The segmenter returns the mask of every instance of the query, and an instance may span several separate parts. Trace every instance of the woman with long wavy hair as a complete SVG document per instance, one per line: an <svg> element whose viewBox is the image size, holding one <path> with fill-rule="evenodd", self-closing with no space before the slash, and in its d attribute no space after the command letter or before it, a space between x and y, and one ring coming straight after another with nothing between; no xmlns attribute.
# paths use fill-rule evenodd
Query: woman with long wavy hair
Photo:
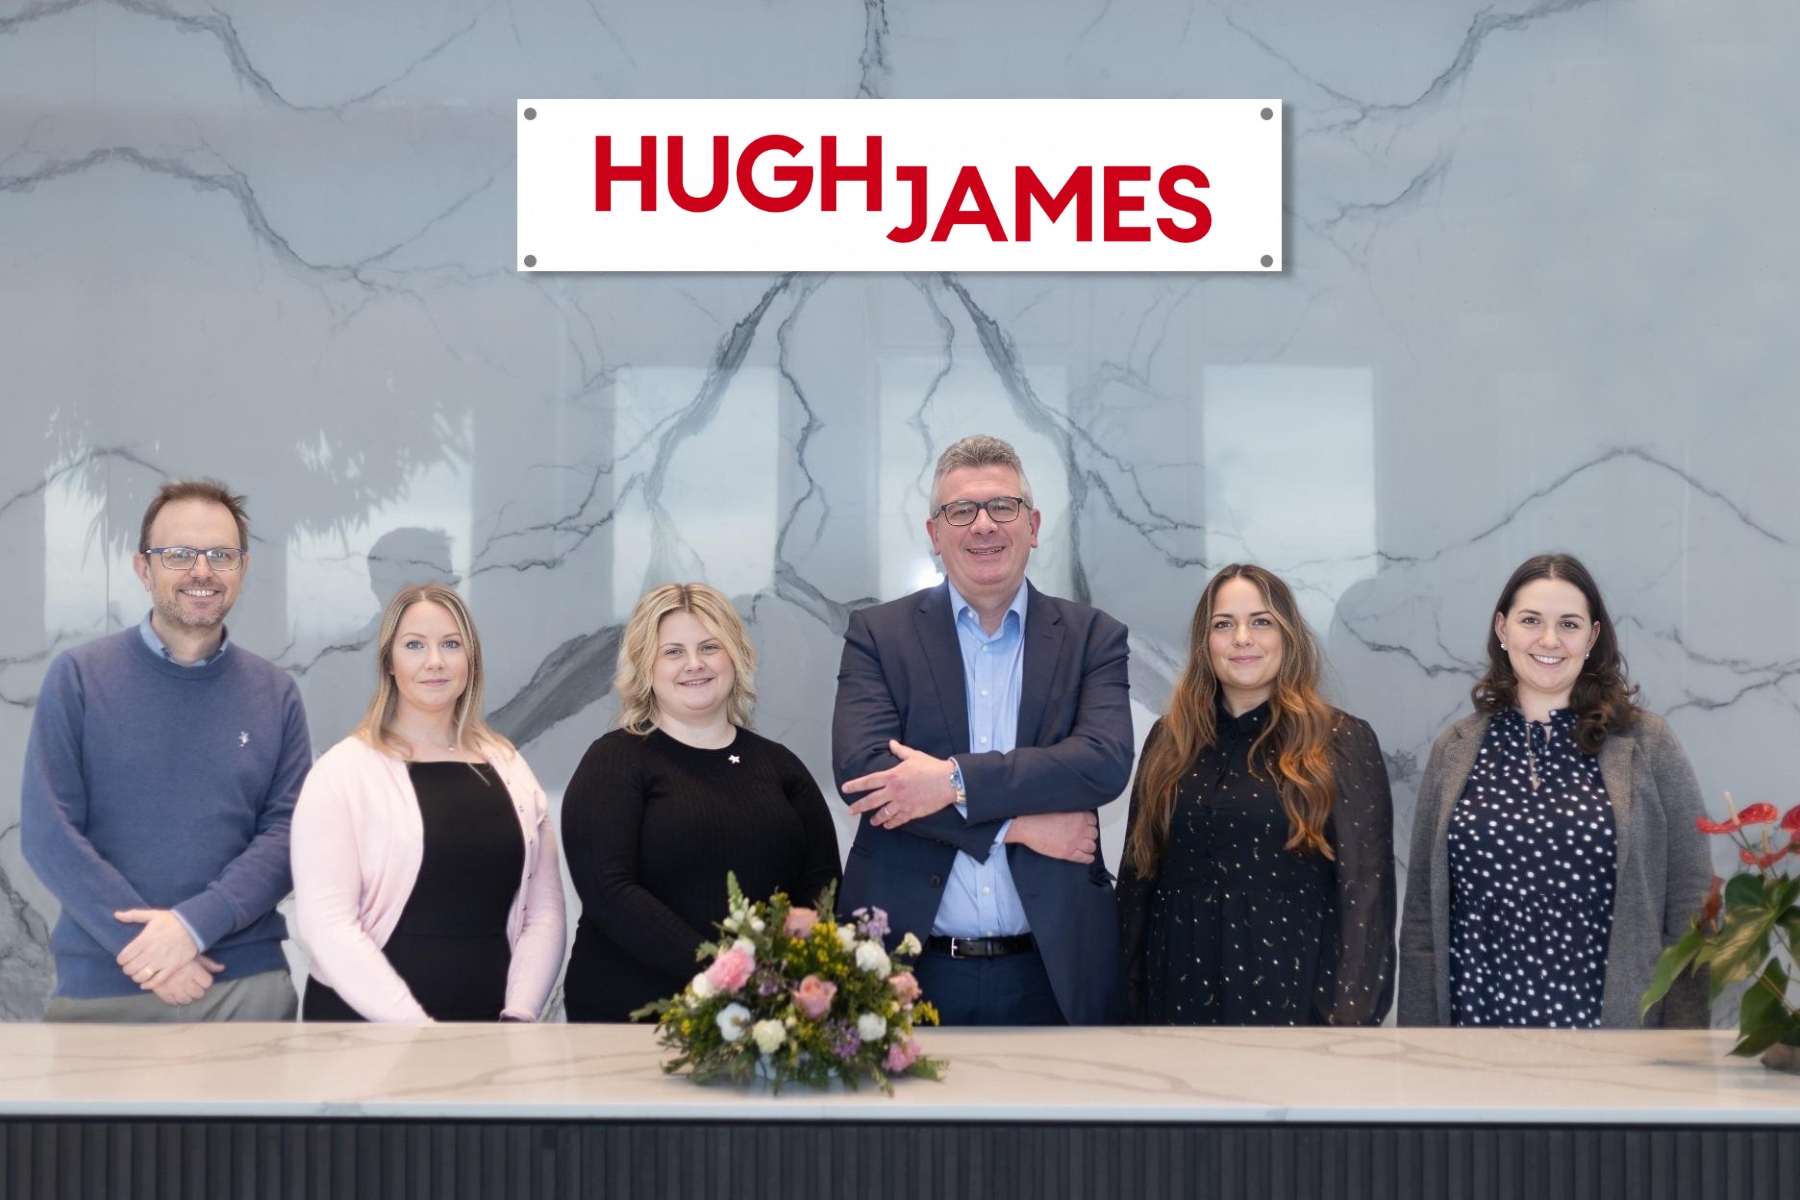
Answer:
<svg viewBox="0 0 1800 1200"><path fill-rule="evenodd" d="M1390 786L1377 740L1368 723L1327 705L1319 693L1320 651L1286 583L1263 567L1235 564L1222 568L1203 590L1192 620L1188 658L1166 712L1146 740L1132 795L1119 893L1133 1017L1145 1024L1346 1025L1379 1023L1392 1003L1394 896Z"/></svg>
<svg viewBox="0 0 1800 1200"><path fill-rule="evenodd" d="M1638 707L1614 626L1593 577L1581 562L1568 554L1541 554L1520 564L1501 591L1487 632L1487 671L1471 691L1475 711L1439 735L1423 773L1414 819L1401 941L1400 1024L1637 1028L1640 1002L1662 949L1682 935L1703 903L1712 876L1707 849L1694 821L1704 812L1697 778L1678 740L1661 718ZM1704 1026L1707 1022L1706 981L1685 976L1640 1023L1653 1026Z"/></svg>

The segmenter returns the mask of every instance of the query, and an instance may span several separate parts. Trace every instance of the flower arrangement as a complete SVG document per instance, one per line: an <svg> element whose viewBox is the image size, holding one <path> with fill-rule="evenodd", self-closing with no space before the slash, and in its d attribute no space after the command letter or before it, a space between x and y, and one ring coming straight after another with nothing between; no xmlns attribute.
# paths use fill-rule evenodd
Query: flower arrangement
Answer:
<svg viewBox="0 0 1800 1200"><path fill-rule="evenodd" d="M795 906L779 891L766 904L747 901L733 873L728 878L729 913L719 925L721 940L701 945L698 958L712 961L679 994L633 1012L633 1019L657 1018L659 1043L678 1053L663 1065L666 1074L687 1070L696 1084L723 1078L741 1083L761 1074L777 1094L787 1082L822 1087L835 1076L851 1088L869 1079L891 1095L893 1076L939 1079L946 1063L922 1055L914 1034L915 1023L937 1024L937 1014L907 966L921 948L917 937L907 932L891 955L882 945L889 926L881 909L859 909L841 924L834 915L835 884L823 893L817 910Z"/></svg>
<svg viewBox="0 0 1800 1200"><path fill-rule="evenodd" d="M1725 798L1730 817L1723 822L1701 817L1696 821L1701 833L1730 836L1738 844L1740 860L1749 868L1723 882L1715 875L1711 893L1689 932L1661 954L1653 982L1642 999L1641 1014L1663 997L1681 973L1710 969L1712 999L1733 982L1752 980L1741 1001L1738 1042L1729 1053L1741 1056L1763 1055L1770 1065L1791 1068L1797 1056L1791 1048L1800 1047L1800 1010L1789 1000L1790 969L1800 937L1800 881L1777 867L1791 855L1800 855L1800 803L1779 816L1775 805L1761 801L1737 811L1728 792ZM1772 845L1771 828L1787 835L1784 844Z"/></svg>

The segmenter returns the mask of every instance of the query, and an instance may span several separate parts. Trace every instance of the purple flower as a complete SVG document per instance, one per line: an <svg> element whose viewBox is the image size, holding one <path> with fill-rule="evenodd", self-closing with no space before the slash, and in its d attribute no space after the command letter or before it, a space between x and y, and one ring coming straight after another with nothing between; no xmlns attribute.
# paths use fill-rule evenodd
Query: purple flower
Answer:
<svg viewBox="0 0 1800 1200"><path fill-rule="evenodd" d="M885 910L878 907L856 909L853 914L862 926L866 936L877 939L885 938L889 931L888 916Z"/></svg>
<svg viewBox="0 0 1800 1200"><path fill-rule="evenodd" d="M862 1041L853 1023L843 1018L826 1023L825 1028L828 1045L833 1055L841 1060L853 1059L861 1049Z"/></svg>
<svg viewBox="0 0 1800 1200"><path fill-rule="evenodd" d="M780 992L786 987L779 969L766 966L759 969L754 977L754 990L759 997L770 997Z"/></svg>

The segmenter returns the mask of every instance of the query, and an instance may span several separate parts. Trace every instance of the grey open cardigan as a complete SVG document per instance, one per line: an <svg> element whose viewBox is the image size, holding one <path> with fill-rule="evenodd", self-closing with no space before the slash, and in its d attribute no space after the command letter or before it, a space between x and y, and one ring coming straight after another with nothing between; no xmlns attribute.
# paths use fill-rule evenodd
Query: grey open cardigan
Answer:
<svg viewBox="0 0 1800 1200"><path fill-rule="evenodd" d="M1599 754L1600 770L1614 814L1617 840L1616 885L1601 1015L1602 1028L1705 1027L1710 1024L1706 978L1684 977L1640 1023L1638 1007L1662 949L1684 934L1705 900L1713 876L1708 848L1694 820L1705 813L1697 777L1678 740L1661 717L1642 711L1629 729L1610 733ZM1449 819L1475 763L1489 720L1488 713L1476 713L1455 723L1438 737L1424 771L1415 811L1400 941L1398 1024L1405 1026L1449 1025L1451 1017L1449 969L1450 897L1447 836Z"/></svg>

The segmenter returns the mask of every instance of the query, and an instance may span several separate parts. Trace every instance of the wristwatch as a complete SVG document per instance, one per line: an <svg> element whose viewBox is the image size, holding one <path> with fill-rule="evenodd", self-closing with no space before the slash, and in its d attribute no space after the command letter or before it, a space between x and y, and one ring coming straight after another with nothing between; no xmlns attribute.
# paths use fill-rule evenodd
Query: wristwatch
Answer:
<svg viewBox="0 0 1800 1200"><path fill-rule="evenodd" d="M962 771L960 765L955 759L951 759L952 770L951 775L951 782L954 792L956 805L966 805L966 793Z"/></svg>

